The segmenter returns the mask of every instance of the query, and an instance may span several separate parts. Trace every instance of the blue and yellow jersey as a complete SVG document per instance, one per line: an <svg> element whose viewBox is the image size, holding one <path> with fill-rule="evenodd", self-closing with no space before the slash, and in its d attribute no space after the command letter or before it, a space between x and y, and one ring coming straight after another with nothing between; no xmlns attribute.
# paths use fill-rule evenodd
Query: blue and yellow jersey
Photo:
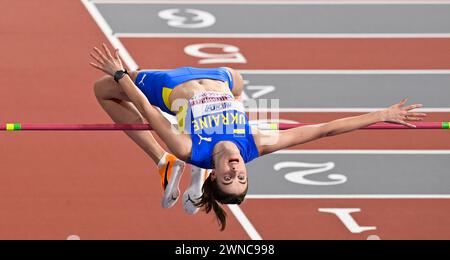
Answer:
<svg viewBox="0 0 450 260"><path fill-rule="evenodd" d="M140 71L135 81L135 83L148 99L152 105L158 107L163 111L172 115L175 115L171 109L169 98L174 88L190 80L203 79L209 79L222 81L226 83L231 91L233 88L234 84L232 76L228 69L224 68L205 69L201 68L186 67L183 67L172 70L164 71Z"/></svg>
<svg viewBox="0 0 450 260"><path fill-rule="evenodd" d="M251 127L243 106L241 102L235 100L233 96L229 94L214 92L205 92L193 98L189 101L189 108L185 122L192 122L186 125L185 129L191 135L192 143L192 155L189 163L205 169L213 169L212 155L215 147L219 142L226 141L232 142L239 148L241 155L246 163L251 161L259 156L258 150L255 143Z"/></svg>
<svg viewBox="0 0 450 260"><path fill-rule="evenodd" d="M259 156L258 150L255 143L250 125L241 102L235 100L231 94L215 92L205 92L190 99L188 106L183 109L177 116L180 127L187 133L191 135L192 141L192 155L189 163L204 169L213 169L212 156L215 147L219 142L226 141L232 142L238 147L245 162L249 162ZM171 105L168 99L174 88L187 81L197 79L210 79L224 81L232 91L234 85L232 75L226 68L204 69L188 67L184 67L168 71L141 71L136 78L135 83L148 99L151 104L170 114L175 115L171 110Z"/></svg>

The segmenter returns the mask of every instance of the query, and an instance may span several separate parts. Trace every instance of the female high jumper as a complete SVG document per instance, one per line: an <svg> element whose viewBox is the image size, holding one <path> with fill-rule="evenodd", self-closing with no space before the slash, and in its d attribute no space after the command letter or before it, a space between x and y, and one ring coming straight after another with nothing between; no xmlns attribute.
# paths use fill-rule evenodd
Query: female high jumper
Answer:
<svg viewBox="0 0 450 260"><path fill-rule="evenodd" d="M379 122L391 122L415 128L409 121L421 121L427 114L410 112L424 105L418 104L406 106L407 99L386 109L358 116L340 119L331 122L295 128L270 134L251 127L240 100L244 86L243 77L236 71L227 67L206 69L185 67L167 71L144 71L127 72L123 65L117 48L113 54L104 43L102 51L95 47L90 56L96 61L89 64L107 75L96 82L94 86L95 95L103 108L116 123L149 124L168 147L171 153L166 152L157 142L150 131L125 131L128 136L147 153L158 166L164 191L162 206L168 209L175 204L181 194L178 187L186 162L202 169L213 169L208 177L202 178L198 170L194 171L191 186L201 187L196 197L190 192L185 193L184 199L196 208L204 208L207 214L213 210L222 230L226 228L226 214L220 204L242 204L248 190L247 163L257 158L280 150L326 137L338 135L360 129ZM177 117L179 128L173 127L160 110ZM197 211L190 209L190 214Z"/></svg>

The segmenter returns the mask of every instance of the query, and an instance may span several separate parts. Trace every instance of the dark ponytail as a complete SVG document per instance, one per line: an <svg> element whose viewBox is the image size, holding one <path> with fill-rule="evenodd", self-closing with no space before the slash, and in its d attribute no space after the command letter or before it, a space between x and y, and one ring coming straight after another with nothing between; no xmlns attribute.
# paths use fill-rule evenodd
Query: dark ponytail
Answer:
<svg viewBox="0 0 450 260"><path fill-rule="evenodd" d="M236 204L240 205L243 201L248 191L248 187L242 194L238 195L230 195L225 193L221 191L216 181L212 181L211 174L206 180L202 188L203 194L199 202L195 205L200 208L204 208L204 211L208 214L213 210L215 214L220 227L221 232L225 230L227 222L227 215L225 211L220 204Z"/></svg>

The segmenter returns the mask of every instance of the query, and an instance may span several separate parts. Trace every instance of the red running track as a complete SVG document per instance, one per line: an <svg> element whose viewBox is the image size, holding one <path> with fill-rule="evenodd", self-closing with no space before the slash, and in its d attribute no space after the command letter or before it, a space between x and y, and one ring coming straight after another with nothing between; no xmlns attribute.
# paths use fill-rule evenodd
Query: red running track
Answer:
<svg viewBox="0 0 450 260"><path fill-rule="evenodd" d="M70 235L77 235L84 239L246 239L250 238L234 218L230 218L229 229L219 233L217 225L211 217L201 213L195 217L186 216L180 205L171 210L163 210L160 205L162 193L159 179L152 161L122 133L48 133L0 133L1 146L0 205L2 212L0 219L0 239L65 239ZM2 34L0 71L5 75L0 93L4 98L0 104L0 122L10 122L107 123L112 122L98 104L93 93L93 82L102 75L89 67L89 53L92 47L107 41L80 1L68 0L44 0L40 1L11 1L3 6L0 27Z"/></svg>

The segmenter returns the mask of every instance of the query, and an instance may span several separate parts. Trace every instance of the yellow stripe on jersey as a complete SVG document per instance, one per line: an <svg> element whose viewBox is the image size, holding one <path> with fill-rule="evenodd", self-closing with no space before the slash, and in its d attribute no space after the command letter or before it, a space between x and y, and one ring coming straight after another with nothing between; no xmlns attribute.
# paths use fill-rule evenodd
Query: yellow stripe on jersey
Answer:
<svg viewBox="0 0 450 260"><path fill-rule="evenodd" d="M166 87L163 87L162 94L162 96L164 103L169 110L171 110L170 97L170 96L172 92L174 90Z"/></svg>
<svg viewBox="0 0 450 260"><path fill-rule="evenodd" d="M244 129L234 129L234 134L246 134L246 130Z"/></svg>
<svg viewBox="0 0 450 260"><path fill-rule="evenodd" d="M185 106L180 107L179 111L176 116L177 118L178 123L179 127L179 130L184 133L186 129L186 124L187 112L189 111L188 106L188 104L183 105Z"/></svg>

